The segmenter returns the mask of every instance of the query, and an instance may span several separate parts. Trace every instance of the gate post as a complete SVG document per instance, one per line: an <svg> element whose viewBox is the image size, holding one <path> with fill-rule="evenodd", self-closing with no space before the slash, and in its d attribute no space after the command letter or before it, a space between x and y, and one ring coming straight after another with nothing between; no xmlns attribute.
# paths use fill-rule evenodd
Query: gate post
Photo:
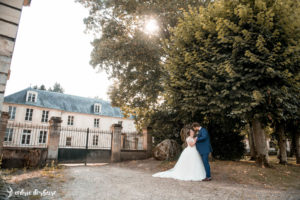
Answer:
<svg viewBox="0 0 300 200"><path fill-rule="evenodd" d="M142 131L143 133L143 149L146 150L147 154L147 157L151 157L152 155L152 128L150 127L145 127L145 129L144 127Z"/></svg>
<svg viewBox="0 0 300 200"><path fill-rule="evenodd" d="M60 134L61 128L61 124L62 122L61 117L51 117L50 121L48 122L50 123L48 141L48 151L46 163L49 164L50 164L53 160L55 164L57 164L58 158L58 153Z"/></svg>
<svg viewBox="0 0 300 200"><path fill-rule="evenodd" d="M85 159L85 167L87 165L88 153L89 138L89 127L87 130L86 143L86 149L85 154L86 152Z"/></svg>
<svg viewBox="0 0 300 200"><path fill-rule="evenodd" d="M7 124L9 116L8 112L2 112L0 122L0 158L2 155L3 149L3 145L4 139L6 132Z"/></svg>
<svg viewBox="0 0 300 200"><path fill-rule="evenodd" d="M117 162L121 161L121 139L122 125L120 124L113 124L112 127L112 136L111 153L111 162Z"/></svg>

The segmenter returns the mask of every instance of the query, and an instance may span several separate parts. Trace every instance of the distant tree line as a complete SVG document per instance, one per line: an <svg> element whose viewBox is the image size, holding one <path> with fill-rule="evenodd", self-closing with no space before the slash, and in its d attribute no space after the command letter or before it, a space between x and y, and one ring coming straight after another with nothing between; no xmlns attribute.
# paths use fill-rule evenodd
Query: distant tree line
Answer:
<svg viewBox="0 0 300 200"><path fill-rule="evenodd" d="M33 85L33 89L46 90L50 91L55 92L64 93L64 89L63 88L60 84L56 82L53 86L54 87L50 87L47 89L45 88L47 87L43 84L39 86L35 85L34 87Z"/></svg>

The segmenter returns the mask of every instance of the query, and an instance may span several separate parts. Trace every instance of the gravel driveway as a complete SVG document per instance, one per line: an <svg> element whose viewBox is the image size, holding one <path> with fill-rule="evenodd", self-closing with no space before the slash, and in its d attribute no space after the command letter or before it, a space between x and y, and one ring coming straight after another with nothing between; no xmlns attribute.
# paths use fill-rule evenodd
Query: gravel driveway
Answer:
<svg viewBox="0 0 300 200"><path fill-rule="evenodd" d="M218 200L235 199L259 199L257 200L268 199L272 200L281 199L300 199L300 193L296 191L281 191L257 188L244 185L219 183L217 181L205 182L191 182L179 181L171 179L154 178L150 175L154 172L145 170L137 170L112 164L101 166L87 166L67 167L65 170L65 174L66 180L60 189L61 190L59 199L70 200L80 200L84 199L89 200L146 200L150 199L157 200L177 200L194 199L201 200L214 199Z"/></svg>

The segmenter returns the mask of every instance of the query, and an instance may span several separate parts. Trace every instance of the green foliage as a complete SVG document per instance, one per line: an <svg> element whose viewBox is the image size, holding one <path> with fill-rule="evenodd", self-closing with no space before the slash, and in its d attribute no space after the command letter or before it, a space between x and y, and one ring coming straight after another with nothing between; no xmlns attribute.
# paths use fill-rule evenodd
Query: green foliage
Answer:
<svg viewBox="0 0 300 200"><path fill-rule="evenodd" d="M105 70L116 82L110 89L109 95L112 101L112 105L121 107L125 114L131 114L136 116L138 127L144 126L149 119L147 117L152 115L159 105L159 100L162 95L164 87L162 83L163 78L162 65L165 53L162 48L162 39L169 38L170 34L168 28L176 25L179 16L184 12L180 9L187 9L188 5L196 6L208 4L209 0L189 0L185 1L179 0L167 0L143 1L139 0L135 1L129 0L119 1L113 0L109 1L103 0L76 0L89 10L89 16L84 21L89 32L95 33L96 39L92 42L93 48L91 55L91 63L93 67L101 70ZM157 20L159 28L158 33L153 35L147 35L142 30L146 22L151 18Z"/></svg>
<svg viewBox="0 0 300 200"><path fill-rule="evenodd" d="M64 93L64 90L60 84L56 82L53 86L53 88L50 87L48 90L49 91L55 92Z"/></svg>
<svg viewBox="0 0 300 200"><path fill-rule="evenodd" d="M233 120L226 120L224 121L214 121L210 123L208 128L210 133L211 143L213 150L212 154L214 158L220 159L223 160L237 160L241 159L244 155L245 151L245 145L243 141L245 137L244 135L240 134L240 124L238 127L232 128L234 127Z"/></svg>
<svg viewBox="0 0 300 200"><path fill-rule="evenodd" d="M166 41L165 49L168 55L165 67L165 71L169 73L169 78L166 82L167 90L165 97L170 104L192 113L200 112L203 116L221 114L225 117L241 117L249 119L256 117L263 119L275 117L285 120L292 117L296 117L299 106L299 75L300 47L299 43L300 33L299 1L261 0L254 1L246 0L232 1L219 0L211 4L206 9L201 6L199 10L191 8L180 20L176 28L172 29L171 39Z"/></svg>
<svg viewBox="0 0 300 200"><path fill-rule="evenodd" d="M33 89L46 90L45 84L44 86L42 83L42 85L38 87L37 85L33 86Z"/></svg>
<svg viewBox="0 0 300 200"><path fill-rule="evenodd" d="M239 146L240 139L237 131L223 129L228 123L233 124L235 120L240 121L240 119L251 120L258 117L265 125L269 120L285 121L291 119L299 118L300 93L299 80L300 48L300 1L286 0L218 0L206 7L190 8L179 21L176 27L171 29L171 37L165 41L164 49L167 55L164 67L167 77L164 81L164 98L169 107L173 107L178 113L190 113L192 117L208 121L208 126L213 138L212 145L218 147L214 154L223 157L222 142L223 140L233 152L239 152L233 148ZM225 139L236 138L231 141ZM221 120L217 124L215 120ZM226 153L231 152L227 148ZM221 132L217 134L216 129Z"/></svg>
<svg viewBox="0 0 300 200"><path fill-rule="evenodd" d="M56 82L53 86L53 88L50 87L48 90L49 91L55 92L64 93L64 90L60 84ZM39 86L36 85L32 87L34 88L32 89L47 90L45 85L43 84Z"/></svg>
<svg viewBox="0 0 300 200"><path fill-rule="evenodd" d="M300 96L300 75L299 71L300 55L300 10L299 1L287 0L219 0L209 4L205 1L205 6L199 7L204 1L131 1L77 0L90 10L90 15L85 21L88 30L95 33L97 38L93 42L94 49L91 55L91 64L96 68L107 71L112 78L116 80L109 93L113 105L121 107L125 114L131 114L135 116L139 127L150 124L157 127L165 127L167 135L172 133L171 127L196 121L200 121L208 127L213 139L213 148L222 148L222 140L238 154L229 157L237 159L242 139L238 131L243 125L242 120L250 121L254 118L259 118L261 123L266 124L270 121L285 121L299 119ZM147 35L141 30L146 20L151 17L157 20L161 31L155 35ZM215 156L226 158L224 146L224 150L215 150ZM189 11L185 11L190 4ZM224 129L229 124L233 125Z"/></svg>
<svg viewBox="0 0 300 200"><path fill-rule="evenodd" d="M182 144L180 133L181 130L184 125L177 117L179 113L176 113L172 110L163 109L159 109L150 116L148 117L149 121L148 123L149 125L153 130L153 135L155 139L155 144L159 143L165 139L172 139L176 141L180 144Z"/></svg>

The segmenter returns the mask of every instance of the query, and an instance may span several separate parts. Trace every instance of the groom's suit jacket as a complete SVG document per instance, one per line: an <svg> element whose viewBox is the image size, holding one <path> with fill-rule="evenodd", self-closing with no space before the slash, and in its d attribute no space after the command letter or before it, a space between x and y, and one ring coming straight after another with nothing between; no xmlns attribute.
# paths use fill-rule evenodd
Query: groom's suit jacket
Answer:
<svg viewBox="0 0 300 200"><path fill-rule="evenodd" d="M211 152L212 152L212 148L210 142L210 138L208 132L205 128L201 127L202 128L198 131L197 136L196 147L199 153L202 154L207 154Z"/></svg>

